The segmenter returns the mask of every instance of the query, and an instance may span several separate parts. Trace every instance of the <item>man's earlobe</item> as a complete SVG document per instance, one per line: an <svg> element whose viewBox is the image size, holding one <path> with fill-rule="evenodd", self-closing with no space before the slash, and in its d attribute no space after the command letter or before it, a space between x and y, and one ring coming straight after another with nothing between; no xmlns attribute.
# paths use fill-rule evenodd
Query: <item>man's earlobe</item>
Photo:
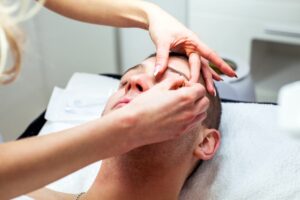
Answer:
<svg viewBox="0 0 300 200"><path fill-rule="evenodd" d="M201 160L208 160L212 158L217 150L220 144L220 134L218 130L214 129L205 129L204 132L204 136L203 140L199 142L198 146L195 148L194 152L194 156Z"/></svg>

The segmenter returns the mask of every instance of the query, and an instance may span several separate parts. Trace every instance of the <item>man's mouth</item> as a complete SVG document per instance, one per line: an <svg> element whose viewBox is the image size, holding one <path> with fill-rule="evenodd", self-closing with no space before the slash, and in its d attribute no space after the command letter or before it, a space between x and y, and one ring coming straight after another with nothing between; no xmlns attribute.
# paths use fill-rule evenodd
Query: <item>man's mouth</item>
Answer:
<svg viewBox="0 0 300 200"><path fill-rule="evenodd" d="M122 99L116 103L113 107L113 109L116 109L124 106L128 104L128 102L129 104L132 99L128 98L124 98Z"/></svg>

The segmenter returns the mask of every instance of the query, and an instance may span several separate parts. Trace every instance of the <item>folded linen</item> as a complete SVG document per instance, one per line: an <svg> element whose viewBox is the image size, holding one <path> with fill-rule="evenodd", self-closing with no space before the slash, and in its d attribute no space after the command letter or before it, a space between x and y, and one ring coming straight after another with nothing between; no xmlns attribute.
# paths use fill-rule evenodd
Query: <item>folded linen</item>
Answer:
<svg viewBox="0 0 300 200"><path fill-rule="evenodd" d="M50 99L48 106L47 111L45 115L46 120L54 122L73 122L71 121L81 122L90 120L98 118L101 114L105 104L108 99L111 95L116 89L119 83L119 81L111 78L94 74L79 73L75 73L70 80L65 90L55 87Z"/></svg>

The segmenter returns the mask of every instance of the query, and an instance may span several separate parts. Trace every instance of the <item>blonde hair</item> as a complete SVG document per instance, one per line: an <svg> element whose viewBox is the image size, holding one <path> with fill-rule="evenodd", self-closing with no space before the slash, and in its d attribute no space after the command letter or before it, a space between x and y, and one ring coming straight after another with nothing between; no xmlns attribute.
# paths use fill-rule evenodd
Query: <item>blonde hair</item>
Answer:
<svg viewBox="0 0 300 200"><path fill-rule="evenodd" d="M18 75L20 71L21 59L21 45L23 41L22 33L18 27L18 24L30 18L36 14L40 9L45 0L40 0L32 7L32 1L28 0L0 0L0 84L7 84L15 80ZM10 67L7 67L8 59L11 58L12 64ZM11 53L11 57L9 56Z"/></svg>

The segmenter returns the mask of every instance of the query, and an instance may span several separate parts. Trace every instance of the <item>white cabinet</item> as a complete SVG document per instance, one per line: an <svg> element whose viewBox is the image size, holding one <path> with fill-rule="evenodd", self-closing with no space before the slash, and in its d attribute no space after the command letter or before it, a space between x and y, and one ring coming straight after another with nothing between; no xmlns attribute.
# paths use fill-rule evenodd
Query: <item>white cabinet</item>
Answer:
<svg viewBox="0 0 300 200"><path fill-rule="evenodd" d="M278 89L284 84L300 79L300 55L299 51L300 43L300 0L201 0L189 0L188 9L188 19L189 27L199 35L202 40L219 54L237 58L247 63L250 68L255 84L256 93L259 101L276 101Z"/></svg>
<svg viewBox="0 0 300 200"><path fill-rule="evenodd" d="M251 47L253 39L257 39L300 44L300 1L296 0L287 0L283 1L279 0L190 0L188 16L190 28L198 34L202 40L206 42L211 47L221 54L231 54L249 63L250 63Z"/></svg>

